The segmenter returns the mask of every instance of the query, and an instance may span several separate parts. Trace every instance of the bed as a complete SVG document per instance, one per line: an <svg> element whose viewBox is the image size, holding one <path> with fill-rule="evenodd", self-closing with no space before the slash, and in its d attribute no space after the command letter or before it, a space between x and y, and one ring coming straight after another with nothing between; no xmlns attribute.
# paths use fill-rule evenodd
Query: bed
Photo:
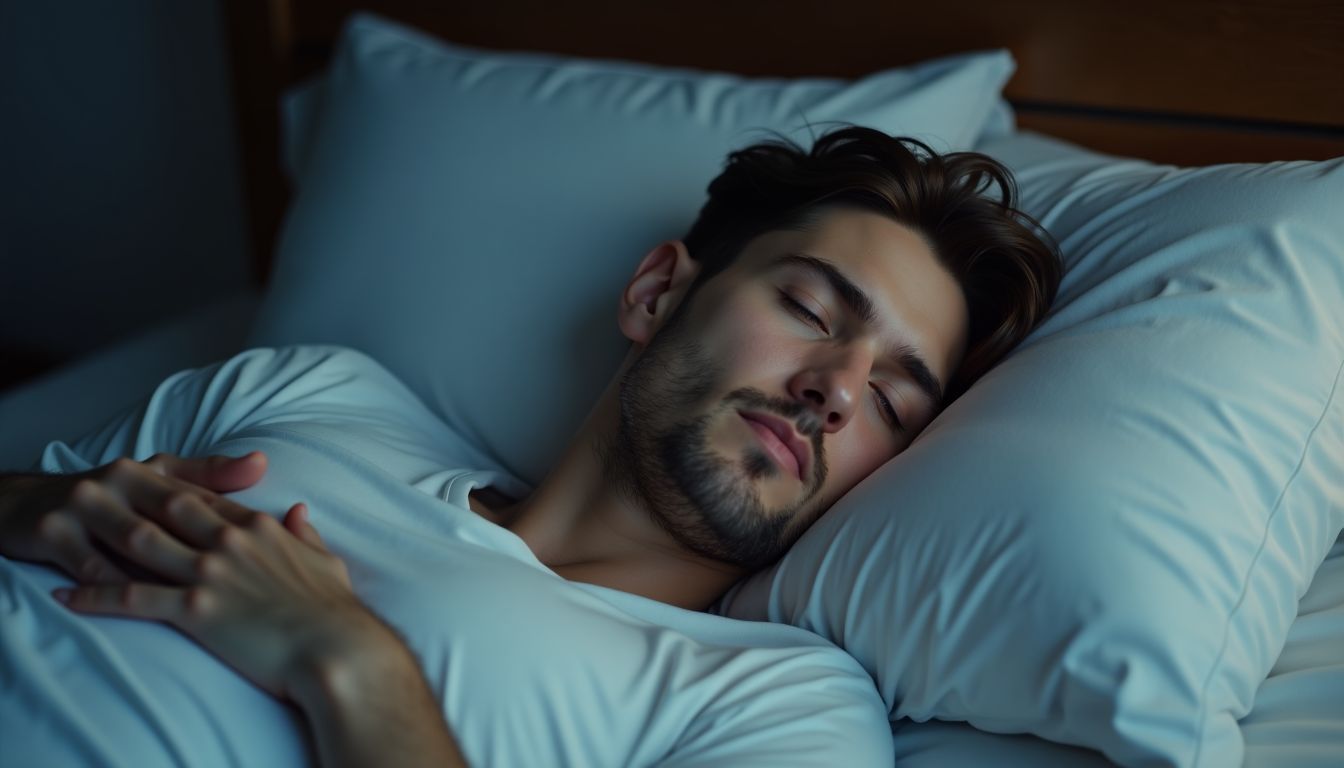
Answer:
<svg viewBox="0 0 1344 768"><path fill-rule="evenodd" d="M738 587L716 611L739 617L791 623L818 633L855 655L877 684L888 706L895 764L1335 766L1344 760L1344 514L1338 228L1296 236L1289 226L1342 200L1319 203L1291 197L1291 189L1338 191L1340 172L1329 160L1344 156L1344 12L1331 4L1242 2L1136 3L1099 8L1064 2L962 4L953 12L913 4L841 3L821 17L806 3L773 4L765 11L720 4L499 3L470 8L390 1L371 5L370 37L406 32L414 45L434 45L433 37L488 51L542 51L523 65L564 66L566 56L671 68L689 78L719 70L756 78L848 78L974 50L1008 49L1016 71L992 55L923 74L922 83L963 73L993 98L919 102L955 112L945 126L927 127L928 136L973 123L980 128L948 148L976 148L1004 160L1023 186L1024 203L1061 241L1074 282L1066 282L1061 311L983 394L940 423L923 450L879 480L763 581ZM1167 417L1122 398L1104 426L1118 436L1164 450L1198 441L1202 423L1244 442L1262 441L1263 474L1243 482L1243 447L1195 446L1193 454L1207 465L1178 468L1188 485L1172 495L1147 487L1133 506L1192 510L1182 494L1208 490L1221 507L1266 510L1244 542L1212 516L1162 522L1164 542L1184 536L1189 561L1209 556L1205 572L1172 562L1170 550L1147 562L1172 568L1176 582L1134 572L1131 592L1197 582L1211 590L1194 596L1228 606L1224 633L1208 633L1219 662L1213 667L1190 664L1194 651L1152 629L1155 622L1183 628L1177 605L1132 624L1110 625L1115 635L1142 635L1131 647L1101 636L1072 657L1074 645L1045 655L1070 670L1063 680L1041 676L1024 699L1022 683L965 645L893 651L902 641L864 639L873 627L855 616L862 602L880 603L890 582L846 582L854 604L836 600L835 589L816 586L843 568L823 572L809 547L835 558L831 542L859 530L880 542L921 528L864 528L860 506L897 482L939 467L939 445L957 445L958 416L1022 394L1051 354L1085 360L1090 345L1107 344L1130 297L1114 287L1123 278L1146 299L1129 304L1137 328L1183 334L1188 317L1146 313L1164 304L1150 299L1199 302L1220 284L1186 262L1185 248L1268 240L1266 265L1281 264L1285 252L1296 270L1246 278L1261 286L1289 273L1283 295L1310 308L1265 337L1286 349L1252 390L1216 390L1180 405L1187 425L1173 437ZM352 35L346 3L281 2L230 5L227 10L259 287L0 397L0 465L27 466L49 438L74 438L149 391L164 375L254 346L313 341L364 348L410 382L417 392L519 477L535 477L557 448L525 442L509 420L519 417L490 410L491 384L457 390L419 371L407 350L385 340L425 321L385 318L382 301L416 289L370 272L360 272L358 291L319 273L348 271L351 258L310 231L321 219L311 210L341 145L334 134L331 103L346 93L327 84L342 35ZM1180 232L1152 248L1169 261L1112 264L1141 223L1176 209L1185 219L1215 223ZM610 352L575 351L572 328L530 351L548 364L607 370ZM1235 344L1190 358L1208 344L1166 351L1196 360L1208 376L1240 374ZM967 637L1010 648L1023 637L940 619L932 624L964 643ZM967 586L949 604L1021 599L1013 559L992 577L1012 587L988 599ZM1183 387L1203 385L1151 356L1155 337L1145 336L1134 365L1148 366ZM1286 198L1278 218L1237 231L1234 220L1271 198ZM952 611L940 602L893 605L891 626L916 627L920 610ZM1218 162L1323 161L1267 170L1199 171ZM1222 594L1222 568L1271 572ZM525 414L563 434L576 413ZM57 409L90 381L105 382L79 409ZM1031 488L1030 480L987 474L985 488ZM1260 304L1234 304L1233 322L1270 316ZM1209 188L1244 188L1242 200L1208 202ZM581 404L595 386L593 378L556 398ZM1262 427L1263 414L1292 411L1285 431ZM563 92L563 77L526 83L528 91ZM1116 378L1115 370L1067 369L1081 380ZM487 383L534 372L497 365ZM421 186L393 189L430 196L446 188L417 181ZM1129 605L1106 586L1084 596ZM1184 693L1201 722L1189 724L1179 712ZM1072 395L1056 383L1043 394L1067 405ZM703 183L703 165L688 173L681 190ZM649 227L668 232L682 219L670 214ZM384 62L382 37L364 60ZM976 659L972 673L950 671L959 660ZM285 219L294 195L309 207ZM599 323L587 317L578 325L588 339ZM1099 487L1124 498L1134 484ZM1249 404L1271 391L1279 407ZM1294 345L1281 337L1283 327L1302 330ZM1155 461L1180 464L1188 455L1162 454ZM609 289L588 273L592 296ZM1088 456L1094 445L1078 443L1074 456ZM1206 687L1187 692L1197 672ZM904 584L920 576L895 568Z"/></svg>

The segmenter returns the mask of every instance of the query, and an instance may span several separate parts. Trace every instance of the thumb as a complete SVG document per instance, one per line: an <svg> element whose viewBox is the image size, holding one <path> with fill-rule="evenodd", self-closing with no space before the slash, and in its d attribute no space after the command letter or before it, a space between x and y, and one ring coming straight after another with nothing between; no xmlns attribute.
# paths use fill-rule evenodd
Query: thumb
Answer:
<svg viewBox="0 0 1344 768"><path fill-rule="evenodd" d="M267 467L267 458L261 451L253 451L238 458L218 455L200 458L186 458L163 454L157 455L146 463L160 470L162 474L217 492L231 492L254 486L265 474Z"/></svg>
<svg viewBox="0 0 1344 768"><path fill-rule="evenodd" d="M308 510L305 503L296 503L287 512L283 521L284 527L302 541L324 552L328 551L324 542L316 529L308 522Z"/></svg>

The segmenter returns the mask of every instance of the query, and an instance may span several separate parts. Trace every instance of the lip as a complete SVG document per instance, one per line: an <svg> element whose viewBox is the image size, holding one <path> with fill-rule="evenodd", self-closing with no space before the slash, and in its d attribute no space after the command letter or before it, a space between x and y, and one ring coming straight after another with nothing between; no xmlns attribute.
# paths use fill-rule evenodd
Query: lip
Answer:
<svg viewBox="0 0 1344 768"><path fill-rule="evenodd" d="M777 417L761 413L739 411L739 415L745 420L757 423L767 428L777 436L793 455L798 468L798 476L800 481L807 477L809 472L811 454L810 445L799 436L790 423Z"/></svg>

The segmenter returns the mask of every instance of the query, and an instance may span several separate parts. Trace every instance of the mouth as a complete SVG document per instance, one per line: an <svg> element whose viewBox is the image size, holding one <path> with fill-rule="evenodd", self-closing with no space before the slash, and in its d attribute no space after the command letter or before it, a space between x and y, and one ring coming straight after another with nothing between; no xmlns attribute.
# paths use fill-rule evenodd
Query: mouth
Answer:
<svg viewBox="0 0 1344 768"><path fill-rule="evenodd" d="M805 482L810 462L810 446L796 432L788 422L767 414L738 411L740 415L756 433L758 437L778 463L784 468L796 474L800 482Z"/></svg>

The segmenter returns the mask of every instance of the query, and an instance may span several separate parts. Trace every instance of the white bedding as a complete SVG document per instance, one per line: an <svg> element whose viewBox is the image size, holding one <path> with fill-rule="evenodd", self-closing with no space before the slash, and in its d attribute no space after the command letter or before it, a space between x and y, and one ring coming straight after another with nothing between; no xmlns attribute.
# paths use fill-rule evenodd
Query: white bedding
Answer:
<svg viewBox="0 0 1344 768"><path fill-rule="evenodd" d="M205 351L218 351L218 357L234 350L256 307L255 295L245 293L204 309L17 390L0 396L0 466L10 469L27 467L36 457L36 448L52 436L42 425L53 422L55 436L69 438L92 429L110 411L142 396L164 372L200 364ZM1338 768L1344 751L1344 541L1337 542L1302 599L1286 645L1270 677L1260 687L1252 712L1240 722L1246 745L1246 766L1266 768ZM1099 754L1026 736L989 734L961 723L900 721L892 728L896 765L905 768L939 768L950 765L1043 766L1100 766L1108 764ZM70 408L74 394L96 394L80 408ZM91 390L86 382L99 382Z"/></svg>
<svg viewBox="0 0 1344 768"><path fill-rule="evenodd" d="M231 497L255 509L281 514L296 498L306 502L327 546L346 563L355 593L396 631L414 653L464 755L472 766L816 766L883 766L891 754L884 705L859 663L827 641L798 627L725 618L559 577L536 558L521 538L470 510L466 496L473 487L491 485L514 497L531 489L490 462L370 357L339 347L259 348L167 379L147 402L72 444L53 442L42 453L41 468L50 472L77 472L128 455L142 459L161 451L191 456L265 451L271 467L261 482ZM0 700L0 745L13 765L259 766L303 764L309 751L301 716L237 675L187 637L160 623L73 614L48 594L71 582L52 568L0 559L0 655L7 663Z"/></svg>
<svg viewBox="0 0 1344 768"><path fill-rule="evenodd" d="M1066 271L1052 310L1017 350L938 417L906 452L847 493L778 563L740 584L713 609L722 615L802 626L845 648L874 678L892 719L943 719L1094 748L1121 764L1220 768L1245 762L1241 720L1285 643L1300 599L1344 524L1344 276L1343 161L1179 168L1096 154L1024 130L976 146L1008 165L1019 183L1021 207L1058 238ZM817 111L853 103L829 95L810 107L779 92L746 96L738 79L632 81L591 62L449 51L421 33L365 15L352 21L304 119L290 128L297 194L250 345L328 342L360 349L381 361L445 421L518 477L539 483L628 347L603 311L636 253L687 228L726 150L753 141L752 131L851 120L893 133L923 135L899 113ZM963 83L938 99L958 109L957 137L995 98ZM471 349L472 376L451 375L459 349ZM536 381L546 383L545 397L500 397ZM869 106L898 110L902 100L883 96ZM919 107L922 120L943 111Z"/></svg>
<svg viewBox="0 0 1344 768"><path fill-rule="evenodd" d="M258 292L249 289L220 298L189 313L171 319L108 348L0 394L0 471L28 470L43 446L53 439L75 439L151 391L158 382L174 372L219 360L241 350L260 300Z"/></svg>
<svg viewBox="0 0 1344 768"><path fill-rule="evenodd" d="M1344 763L1344 537L1333 547L1302 600L1287 643L1270 676L1259 688L1251 713L1240 721L1246 749L1244 768L1337 768ZM893 728L896 764L902 768L941 768L945 766L993 765L999 768L1036 768L1049 765L1089 768L1111 765L1098 753L1052 743L1030 736L1009 736L985 733L962 723L904 721Z"/></svg>

